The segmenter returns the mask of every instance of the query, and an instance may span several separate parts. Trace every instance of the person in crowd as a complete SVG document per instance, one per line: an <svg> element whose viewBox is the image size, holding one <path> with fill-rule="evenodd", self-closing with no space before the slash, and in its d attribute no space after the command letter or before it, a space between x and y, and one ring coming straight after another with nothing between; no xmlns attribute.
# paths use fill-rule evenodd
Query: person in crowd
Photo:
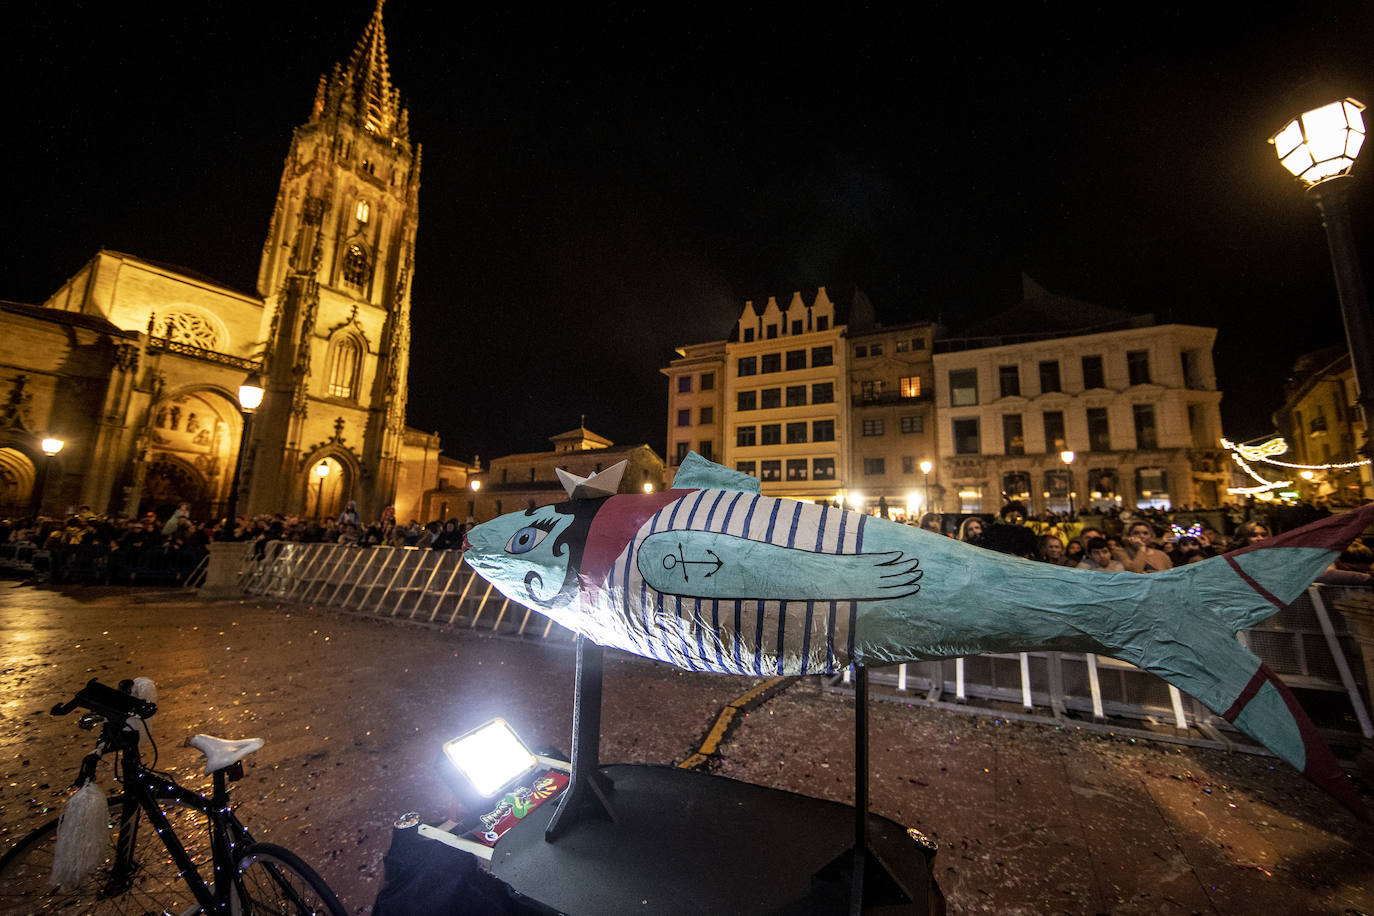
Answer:
<svg viewBox="0 0 1374 916"><path fill-rule="evenodd" d="M999 552L1028 559L1035 559L1037 554L1037 537L1033 530L1021 524L1003 524L999 523L988 527L985 531L980 546Z"/></svg>
<svg viewBox="0 0 1374 916"><path fill-rule="evenodd" d="M1265 539L1270 536L1270 530L1266 524L1256 521L1241 523L1236 529L1227 547L1227 552L1249 546L1256 541Z"/></svg>
<svg viewBox="0 0 1374 916"><path fill-rule="evenodd" d="M1156 536L1154 525L1143 519L1136 519L1129 524L1123 533L1120 548L1113 552L1113 558L1122 564L1126 571L1141 573L1149 573L1171 569L1173 565L1168 556L1153 543Z"/></svg>
<svg viewBox="0 0 1374 916"><path fill-rule="evenodd" d="M1024 504L1018 501L1012 501L1004 505L999 511L999 522L1003 524L1020 526L1025 524L1027 512Z"/></svg>
<svg viewBox="0 0 1374 916"><path fill-rule="evenodd" d="M441 529L431 545L435 549L461 549L462 543L463 529L456 519L450 518L444 522Z"/></svg>
<svg viewBox="0 0 1374 916"><path fill-rule="evenodd" d="M964 542L981 546L983 538L985 527L982 519L975 516L965 519L961 524L958 531L958 539Z"/></svg>
<svg viewBox="0 0 1374 916"><path fill-rule="evenodd" d="M1084 556L1083 542L1081 538L1073 538L1065 544L1065 565L1075 569L1082 560Z"/></svg>
<svg viewBox="0 0 1374 916"><path fill-rule="evenodd" d="M1169 553L1170 560L1174 567L1178 567L1202 561L1207 558L1203 552L1199 538L1192 535L1184 534L1175 541L1172 549Z"/></svg>
<svg viewBox="0 0 1374 916"><path fill-rule="evenodd" d="M1040 561L1060 566L1067 565L1064 543L1056 534L1043 534L1037 538L1037 557Z"/></svg>
<svg viewBox="0 0 1374 916"><path fill-rule="evenodd" d="M338 520L340 525L352 525L356 527L361 527L362 521L357 508L356 500L348 500L344 509L340 514Z"/></svg>
<svg viewBox="0 0 1374 916"><path fill-rule="evenodd" d="M943 516L939 513L931 512L927 512L920 517L919 524L919 528L938 534L943 534Z"/></svg>
<svg viewBox="0 0 1374 916"><path fill-rule="evenodd" d="M1111 550L1106 539L1099 537L1094 537L1084 543L1084 559L1078 564L1077 569L1116 572L1121 572L1125 569L1122 563L1113 558Z"/></svg>

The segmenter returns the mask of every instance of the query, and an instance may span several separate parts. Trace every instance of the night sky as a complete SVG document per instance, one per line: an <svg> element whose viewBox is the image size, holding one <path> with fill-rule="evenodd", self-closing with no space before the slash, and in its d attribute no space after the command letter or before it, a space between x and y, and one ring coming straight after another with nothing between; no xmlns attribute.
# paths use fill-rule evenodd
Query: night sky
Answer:
<svg viewBox="0 0 1374 916"><path fill-rule="evenodd" d="M1260 7L1236 5L1237 19L1083 12L1083 4L1021 4L1012 19L985 5L918 6L899 14L708 11L607 12L577 7L536 20L526 13L390 0L385 17L392 75L424 150L408 422L441 433L445 453L462 459L549 448L547 436L586 424L620 444L646 442L664 452L667 365L674 346L725 336L744 299L858 285L886 323L940 319L953 331L1016 303L1023 270L1053 293L1219 330L1216 351L1226 433L1239 440L1265 434L1294 358L1343 339L1321 220L1265 142L1288 116L1285 93L1312 76L1341 80L1346 92L1374 104L1374 12L1368 4L1309 4L1287 19ZM0 245L0 299L40 303L102 246L193 269L250 292L291 132L308 115L318 76L351 52L373 7L370 0L261 7L230 4L24 4L6 12L4 245ZM1363 181L1354 189L1355 230L1365 252L1374 247L1374 187Z"/></svg>

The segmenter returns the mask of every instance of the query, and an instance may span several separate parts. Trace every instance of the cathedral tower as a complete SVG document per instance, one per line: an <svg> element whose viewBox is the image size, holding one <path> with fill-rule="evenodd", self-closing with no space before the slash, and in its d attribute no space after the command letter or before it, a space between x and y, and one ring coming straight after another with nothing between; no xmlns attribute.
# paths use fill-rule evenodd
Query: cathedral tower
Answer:
<svg viewBox="0 0 1374 916"><path fill-rule="evenodd" d="M254 513L284 511L313 516L333 515L354 498L364 519L375 519L394 497L405 421L408 364L410 293L417 226L420 150L410 142L408 113L391 83L382 14L383 0L379 0L350 59L320 78L309 120L294 131L262 255L257 287L265 302L263 320L265 400L254 417L247 510Z"/></svg>

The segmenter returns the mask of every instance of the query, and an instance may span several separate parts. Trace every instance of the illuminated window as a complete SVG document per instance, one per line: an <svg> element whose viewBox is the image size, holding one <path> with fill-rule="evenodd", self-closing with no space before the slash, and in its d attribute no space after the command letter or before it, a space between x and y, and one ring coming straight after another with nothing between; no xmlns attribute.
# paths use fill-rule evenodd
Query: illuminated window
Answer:
<svg viewBox="0 0 1374 916"><path fill-rule="evenodd" d="M831 480L835 479L835 462L834 458L817 458L812 460L812 477L816 480Z"/></svg>
<svg viewBox="0 0 1374 916"><path fill-rule="evenodd" d="M368 222L370 214L370 206L368 202L364 200L359 200L356 205L355 210L355 219L362 224Z"/></svg>
<svg viewBox="0 0 1374 916"><path fill-rule="evenodd" d="M900 378L901 397L906 398L912 398L919 397L921 392L920 376L913 376Z"/></svg>
<svg viewBox="0 0 1374 916"><path fill-rule="evenodd" d="M781 460L769 460L761 462L761 479L765 481L776 481L781 479Z"/></svg>
<svg viewBox="0 0 1374 916"><path fill-rule="evenodd" d="M804 481L807 479L808 465L808 459L803 458L801 459L788 459L786 463L786 469L787 479L791 481Z"/></svg>
<svg viewBox="0 0 1374 916"><path fill-rule="evenodd" d="M349 335L343 335L336 339L331 349L327 387L328 396L350 399L356 398L357 377L362 355L362 346L358 339Z"/></svg>

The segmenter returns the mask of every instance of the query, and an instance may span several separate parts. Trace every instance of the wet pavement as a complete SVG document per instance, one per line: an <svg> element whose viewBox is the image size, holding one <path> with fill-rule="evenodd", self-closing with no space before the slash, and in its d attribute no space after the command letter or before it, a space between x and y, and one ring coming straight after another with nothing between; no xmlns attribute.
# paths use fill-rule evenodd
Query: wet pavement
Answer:
<svg viewBox="0 0 1374 916"><path fill-rule="evenodd" d="M240 816L258 838L286 845L314 864L353 912L367 913L377 892L391 821L406 810L436 821L451 813L453 800L431 767L441 742L497 714L509 719L528 744L568 747L574 660L570 648L451 633L258 600L203 602L183 593L80 589L55 592L0 582L0 846L5 846L58 809L92 735L46 712L89 680L149 676L159 684L159 712L152 722L161 766L192 788L208 788L195 751L179 746L192 733L268 739L233 792ZM1151 743L1097 733L875 702L871 710L872 809L927 833L941 844L935 870L953 913L1374 913L1374 833L1283 764L1269 758ZM840 802L852 800L852 712L847 699L810 678L755 709L724 743L717 773ZM615 762L677 763L692 753L722 707L756 684L751 679L690 673L612 654L606 664L602 759Z"/></svg>

